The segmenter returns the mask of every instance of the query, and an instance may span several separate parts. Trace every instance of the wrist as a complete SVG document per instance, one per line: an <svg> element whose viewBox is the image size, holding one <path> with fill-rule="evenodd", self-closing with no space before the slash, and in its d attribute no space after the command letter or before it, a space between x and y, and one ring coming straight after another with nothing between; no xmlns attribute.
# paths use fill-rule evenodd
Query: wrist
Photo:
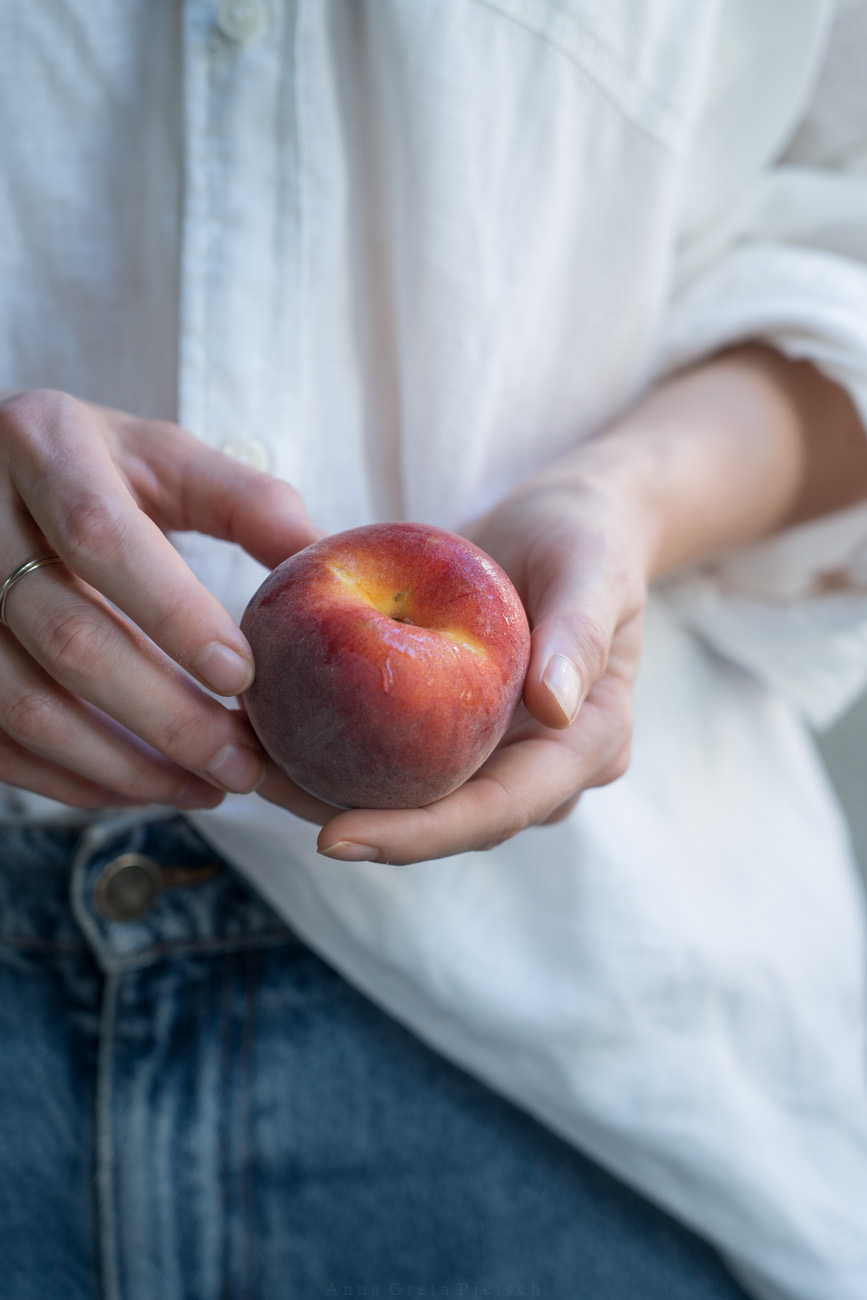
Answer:
<svg viewBox="0 0 867 1300"><path fill-rule="evenodd" d="M648 580L808 519L851 504L867 495L867 439L846 393L807 363L793 362L761 346L744 346L675 376L648 393L603 433L575 449L567 469L616 497L634 520Z"/></svg>

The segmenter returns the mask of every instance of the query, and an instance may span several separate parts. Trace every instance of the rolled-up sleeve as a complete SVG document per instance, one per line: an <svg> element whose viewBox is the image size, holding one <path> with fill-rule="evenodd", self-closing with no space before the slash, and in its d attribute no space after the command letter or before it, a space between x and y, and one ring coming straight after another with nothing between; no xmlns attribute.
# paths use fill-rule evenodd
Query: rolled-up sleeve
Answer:
<svg viewBox="0 0 867 1300"><path fill-rule="evenodd" d="M775 159L755 158L750 172L708 168L708 150L736 160L750 144L743 71L730 79L731 107L726 111L725 90L717 91L709 128L697 131L696 148L704 151L699 173L710 195L690 196L698 212L682 241L671 302L661 338L657 369L660 376L740 342L758 339L794 359L810 361L848 392L867 430L867 76L867 2L841 4L832 25L813 38L823 48L809 90L808 106L790 126L789 139ZM723 654L783 693L818 727L829 725L867 682L867 506L788 531L676 578L663 588L664 599L674 605L682 619ZM741 135L741 153L729 147L726 131ZM769 61L766 75L773 80L775 67Z"/></svg>

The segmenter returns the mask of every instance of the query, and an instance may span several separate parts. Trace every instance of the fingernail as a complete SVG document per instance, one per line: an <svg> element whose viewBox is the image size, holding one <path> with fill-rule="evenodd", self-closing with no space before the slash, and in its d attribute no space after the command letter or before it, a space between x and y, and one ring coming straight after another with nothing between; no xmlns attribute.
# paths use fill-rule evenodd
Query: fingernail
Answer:
<svg viewBox="0 0 867 1300"><path fill-rule="evenodd" d="M541 680L555 698L561 709L568 724L572 723L577 715L581 701L582 689L581 678L573 662L562 654L555 654L550 659Z"/></svg>
<svg viewBox="0 0 867 1300"><path fill-rule="evenodd" d="M228 744L222 748L208 766L207 771L226 790L237 793L249 793L256 789L264 778L265 768L262 758L250 748L236 744Z"/></svg>
<svg viewBox="0 0 867 1300"><path fill-rule="evenodd" d="M253 667L250 661L228 646L218 642L211 642L205 648L195 662L195 672L217 693L223 695L237 694L245 690L253 680Z"/></svg>
<svg viewBox="0 0 867 1300"><path fill-rule="evenodd" d="M369 846L348 841L339 841L326 849L318 849L320 855L337 860L348 862L375 861L380 857L379 850Z"/></svg>

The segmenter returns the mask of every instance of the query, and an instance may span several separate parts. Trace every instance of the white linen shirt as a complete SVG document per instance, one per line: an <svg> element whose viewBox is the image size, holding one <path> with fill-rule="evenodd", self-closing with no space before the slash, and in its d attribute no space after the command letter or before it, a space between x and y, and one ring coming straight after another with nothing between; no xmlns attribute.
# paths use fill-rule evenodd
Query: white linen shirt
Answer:
<svg viewBox="0 0 867 1300"><path fill-rule="evenodd" d="M528 473L599 429L654 376L752 336L816 363L849 390L867 422L867 5L863 0L127 0L45 0L3 8L0 36L0 282L1 388L50 386L146 416L177 418L210 444L294 482L325 529L404 517L459 529ZM494 851L398 869L317 859L312 827L252 796L193 817L312 945L358 986L422 1037L711 1239L754 1295L777 1300L863 1300L867 1292L867 1032L865 905L842 821L804 725L830 721L861 688L867 662L867 513L861 507L677 578L651 600L631 766L622 781L588 795L565 823L529 831ZM263 573L235 548L190 534L175 540L191 566L238 618ZM0 805L10 817L49 817L47 802L5 787Z"/></svg>

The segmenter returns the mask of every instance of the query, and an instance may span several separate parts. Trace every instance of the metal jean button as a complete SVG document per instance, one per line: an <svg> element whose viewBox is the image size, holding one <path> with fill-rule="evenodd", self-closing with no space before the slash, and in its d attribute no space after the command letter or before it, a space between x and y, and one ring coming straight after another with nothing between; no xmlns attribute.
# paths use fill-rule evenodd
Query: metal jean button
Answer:
<svg viewBox="0 0 867 1300"><path fill-rule="evenodd" d="M140 919L151 911L162 889L161 871L151 859L133 852L127 852L110 861L105 867L96 885L96 903L103 916L110 921L129 922Z"/></svg>

